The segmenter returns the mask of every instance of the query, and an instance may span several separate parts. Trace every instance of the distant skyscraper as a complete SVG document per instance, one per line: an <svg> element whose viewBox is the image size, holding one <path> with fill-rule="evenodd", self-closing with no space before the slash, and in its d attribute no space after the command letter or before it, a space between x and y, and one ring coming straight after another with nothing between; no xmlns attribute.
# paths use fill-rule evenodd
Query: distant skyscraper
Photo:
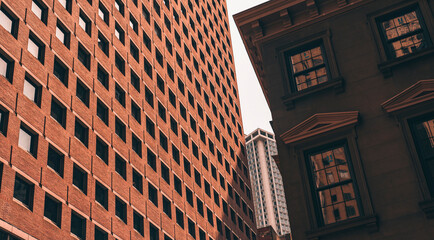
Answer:
<svg viewBox="0 0 434 240"><path fill-rule="evenodd" d="M290 234L290 228L284 191L282 179L280 172L272 156L277 155L276 143L273 134L260 129L256 129L246 137L247 150L247 154L252 185L257 224L257 228L261 228L267 226L272 226L279 235Z"/></svg>

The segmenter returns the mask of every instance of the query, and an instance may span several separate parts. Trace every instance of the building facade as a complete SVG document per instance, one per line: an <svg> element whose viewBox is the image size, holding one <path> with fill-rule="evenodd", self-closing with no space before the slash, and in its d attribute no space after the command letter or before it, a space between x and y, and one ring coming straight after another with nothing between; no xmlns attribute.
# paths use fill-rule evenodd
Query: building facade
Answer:
<svg viewBox="0 0 434 240"><path fill-rule="evenodd" d="M434 184L433 158L434 65L434 1L430 0L333 0L272 0L236 15L235 20L271 110L273 119L272 124L278 147L279 166L282 173L293 239L298 240L306 239L361 240L409 239L428 240L434 237Z"/></svg>
<svg viewBox="0 0 434 240"><path fill-rule="evenodd" d="M256 233L238 95L225 1L203 0L53 0L0 0L0 239L201 239L256 239Z"/></svg>
<svg viewBox="0 0 434 240"><path fill-rule="evenodd" d="M246 141L247 156L252 187L255 208L256 222L258 229L263 228L270 225L278 235L285 235L290 233L290 228L284 191L282 177L273 156L277 155L277 149L276 142L274 138L274 134L268 132L262 129L257 129L245 137Z"/></svg>

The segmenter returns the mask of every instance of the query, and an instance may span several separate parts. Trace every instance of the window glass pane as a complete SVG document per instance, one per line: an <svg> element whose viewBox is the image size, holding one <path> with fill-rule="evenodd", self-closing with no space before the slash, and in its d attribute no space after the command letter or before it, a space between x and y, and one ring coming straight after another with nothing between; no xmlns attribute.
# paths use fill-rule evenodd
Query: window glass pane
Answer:
<svg viewBox="0 0 434 240"><path fill-rule="evenodd" d="M38 44L34 42L31 38L29 38L28 45L28 51L36 58L38 58L39 54L39 48Z"/></svg>
<svg viewBox="0 0 434 240"><path fill-rule="evenodd" d="M0 75L4 77L7 77L8 63L9 62L7 62L2 58L4 57L0 57Z"/></svg>
<svg viewBox="0 0 434 240"><path fill-rule="evenodd" d="M61 42L65 44L65 34L57 25L56 27L56 36Z"/></svg>
<svg viewBox="0 0 434 240"><path fill-rule="evenodd" d="M43 10L38 6L38 4L33 1L32 0L32 5L31 9L34 14L40 19L42 19Z"/></svg>
<svg viewBox="0 0 434 240"><path fill-rule="evenodd" d="M9 14L6 14L2 8L0 11L0 23L8 32L12 33L13 26L13 22L11 18L10 19Z"/></svg>
<svg viewBox="0 0 434 240"><path fill-rule="evenodd" d="M19 141L18 145L25 150L29 152L31 151L32 136L26 131L20 128L19 137Z"/></svg>
<svg viewBox="0 0 434 240"><path fill-rule="evenodd" d="M79 18L79 24L81 28L85 31L86 31L86 22L81 15Z"/></svg>

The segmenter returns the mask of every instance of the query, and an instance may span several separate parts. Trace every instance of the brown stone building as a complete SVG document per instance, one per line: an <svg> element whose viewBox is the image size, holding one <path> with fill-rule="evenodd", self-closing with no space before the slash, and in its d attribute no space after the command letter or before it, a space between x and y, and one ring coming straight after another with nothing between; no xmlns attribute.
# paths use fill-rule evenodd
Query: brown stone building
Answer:
<svg viewBox="0 0 434 240"><path fill-rule="evenodd" d="M239 102L225 1L198 0L0 0L0 239L178 239L256 239L250 186L245 155Z"/></svg>
<svg viewBox="0 0 434 240"><path fill-rule="evenodd" d="M434 238L434 102L434 0L429 0L272 0L236 15L235 19L271 110L273 118L272 124L278 145L279 159L287 201L293 239L373 240L382 239L392 240L403 239L429 240Z"/></svg>

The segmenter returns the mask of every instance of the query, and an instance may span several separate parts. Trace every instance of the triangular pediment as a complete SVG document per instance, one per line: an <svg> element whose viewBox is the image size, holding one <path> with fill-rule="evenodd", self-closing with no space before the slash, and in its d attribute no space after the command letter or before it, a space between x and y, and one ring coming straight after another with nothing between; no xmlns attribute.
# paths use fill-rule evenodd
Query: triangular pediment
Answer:
<svg viewBox="0 0 434 240"><path fill-rule="evenodd" d="M434 78L429 80L421 80L385 102L381 105L384 110L388 113L392 113L421 103L430 101L434 99Z"/></svg>
<svg viewBox="0 0 434 240"><path fill-rule="evenodd" d="M355 125L358 121L359 111L352 111L350 112L343 112L321 113L316 114L307 119L296 126L292 128L280 136L286 144L297 142L320 134L328 132L351 125Z"/></svg>

